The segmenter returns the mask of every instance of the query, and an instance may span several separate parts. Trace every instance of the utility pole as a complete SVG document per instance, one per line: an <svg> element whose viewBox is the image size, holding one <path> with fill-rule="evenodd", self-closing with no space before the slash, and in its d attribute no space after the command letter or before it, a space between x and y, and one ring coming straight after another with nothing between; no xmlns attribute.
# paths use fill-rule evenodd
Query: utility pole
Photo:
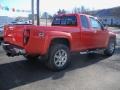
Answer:
<svg viewBox="0 0 120 90"><path fill-rule="evenodd" d="M32 0L31 3L32 16L32 24L34 25L35 18L34 15L34 0Z"/></svg>
<svg viewBox="0 0 120 90"><path fill-rule="evenodd" d="M39 0L37 0L37 25L40 25L40 19L39 6Z"/></svg>

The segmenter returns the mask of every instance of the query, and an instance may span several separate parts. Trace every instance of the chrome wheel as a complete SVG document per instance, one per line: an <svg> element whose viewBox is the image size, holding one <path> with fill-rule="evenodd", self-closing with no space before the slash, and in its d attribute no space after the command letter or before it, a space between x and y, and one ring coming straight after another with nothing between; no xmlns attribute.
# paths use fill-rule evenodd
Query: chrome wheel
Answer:
<svg viewBox="0 0 120 90"><path fill-rule="evenodd" d="M66 63L68 58L67 53L65 50L61 49L57 51L54 56L54 62L57 67L63 67Z"/></svg>
<svg viewBox="0 0 120 90"><path fill-rule="evenodd" d="M55 71L57 71L64 70L66 67L67 69L67 67L70 63L70 52L69 48L65 45L61 44L53 44L50 49L49 52L49 58L46 62L47 67Z"/></svg>

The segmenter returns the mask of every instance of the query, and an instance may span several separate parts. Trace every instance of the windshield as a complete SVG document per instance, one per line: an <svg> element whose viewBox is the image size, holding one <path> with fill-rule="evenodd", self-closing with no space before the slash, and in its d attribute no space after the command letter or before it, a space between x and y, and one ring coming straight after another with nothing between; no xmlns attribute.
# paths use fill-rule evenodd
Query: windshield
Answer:
<svg viewBox="0 0 120 90"><path fill-rule="evenodd" d="M77 26L77 21L76 16L58 16L56 17L55 17L52 23L52 26Z"/></svg>

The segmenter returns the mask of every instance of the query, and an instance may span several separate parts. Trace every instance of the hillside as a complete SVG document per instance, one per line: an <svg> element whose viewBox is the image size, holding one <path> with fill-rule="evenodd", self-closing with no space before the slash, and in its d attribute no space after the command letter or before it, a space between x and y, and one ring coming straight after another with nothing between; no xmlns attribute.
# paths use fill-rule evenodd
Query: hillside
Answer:
<svg viewBox="0 0 120 90"><path fill-rule="evenodd" d="M103 10L90 11L86 13L92 15L97 16L103 17L106 16L111 16L120 17L120 6L118 7L111 8L107 9L101 9Z"/></svg>

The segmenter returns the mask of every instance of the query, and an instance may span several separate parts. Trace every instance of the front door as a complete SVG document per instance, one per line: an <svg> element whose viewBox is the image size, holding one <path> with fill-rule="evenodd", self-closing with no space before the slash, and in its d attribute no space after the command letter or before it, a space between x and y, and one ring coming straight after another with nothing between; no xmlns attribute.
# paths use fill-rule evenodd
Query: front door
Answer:
<svg viewBox="0 0 120 90"><path fill-rule="evenodd" d="M107 39L108 34L107 36L108 33L105 29L104 31L102 24L96 19L92 17L90 17L91 28L94 33L93 37L95 38L94 43L94 47L100 48L104 47L107 42L106 42L108 38Z"/></svg>

